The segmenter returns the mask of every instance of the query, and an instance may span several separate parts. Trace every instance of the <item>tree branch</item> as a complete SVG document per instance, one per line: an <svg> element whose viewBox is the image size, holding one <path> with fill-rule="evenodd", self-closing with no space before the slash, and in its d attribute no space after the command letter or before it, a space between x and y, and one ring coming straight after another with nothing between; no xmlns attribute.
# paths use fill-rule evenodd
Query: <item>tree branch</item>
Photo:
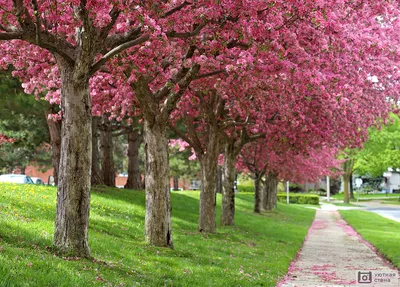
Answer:
<svg viewBox="0 0 400 287"><path fill-rule="evenodd" d="M162 99L169 94L174 84L178 83L180 81L185 77L189 70L190 69L186 68L182 65L181 68L178 73L167 82L165 84L155 95L155 99L157 100L161 100ZM183 61L187 59L192 57L196 49L196 47L194 46L190 46L183 59L181 60Z"/></svg>
<svg viewBox="0 0 400 287"><path fill-rule="evenodd" d="M225 75L225 70L218 70L213 72L202 74L201 74L195 77L193 80L197 80L209 77L220 74L224 73Z"/></svg>
<svg viewBox="0 0 400 287"><path fill-rule="evenodd" d="M90 75L92 75L103 66L106 62L108 60L119 53L123 51L136 45L137 45L141 44L145 42L149 39L149 34L148 36L147 34L140 37L120 45L111 50L107 53L98 61L92 66L90 71Z"/></svg>
<svg viewBox="0 0 400 287"><path fill-rule="evenodd" d="M14 29L1 25L3 24L0 24L0 25L0 30L2 30L6 32L16 32L12 30Z"/></svg>
<svg viewBox="0 0 400 287"><path fill-rule="evenodd" d="M15 15L16 15L18 22L23 29L24 30L28 27L33 25L33 23L28 11L23 2L23 0L13 0L13 4L16 11ZM22 15L26 16L25 17L23 20Z"/></svg>
<svg viewBox="0 0 400 287"><path fill-rule="evenodd" d="M37 17L39 17L39 22L35 23L32 20L22 0L14 0L13 3L16 11L16 15L20 28L19 30L11 29L4 27L1 28L7 33L0 33L0 40L11 40L15 39L24 40L32 44L36 45L49 51L53 53L57 53L68 61L74 61L75 57L75 49L70 43L51 34L46 31L41 31L40 28L41 23L39 14ZM34 3L35 9L38 8ZM36 0L32 1L36 3ZM38 39L40 41L38 44Z"/></svg>
<svg viewBox="0 0 400 287"><path fill-rule="evenodd" d="M37 0L32 0L32 3L34 8L34 12L36 19L36 24L35 22L36 30L36 42L39 46L40 44L40 33L41 23L39 11L39 8Z"/></svg>
<svg viewBox="0 0 400 287"><path fill-rule="evenodd" d="M0 33L0 40L7 40L22 39L23 37L23 33L19 31L20 32L14 32Z"/></svg>
<svg viewBox="0 0 400 287"><path fill-rule="evenodd" d="M182 32L170 31L165 34L170 38L177 38L186 39L192 37L197 36L201 31L207 24L208 23L201 23L203 24L199 24L193 31L189 32Z"/></svg>
<svg viewBox="0 0 400 287"><path fill-rule="evenodd" d="M101 29L99 36L100 40L105 39L110 31L114 26L121 12L120 10L115 7L113 7L110 12L109 15L111 19L110 23L108 25Z"/></svg>
<svg viewBox="0 0 400 287"><path fill-rule="evenodd" d="M162 15L161 18L166 18L170 16L176 12L180 11L181 10L185 7L193 4L186 1L183 2L183 3L173 8Z"/></svg>
<svg viewBox="0 0 400 287"><path fill-rule="evenodd" d="M245 42L240 42L236 40L233 40L227 43L227 48L230 49L237 47L244 48L242 49L246 49L250 48L250 44L244 43Z"/></svg>
<svg viewBox="0 0 400 287"><path fill-rule="evenodd" d="M138 100L140 109L141 109L144 118L152 127L156 121L156 117L159 113L158 102L154 101L154 97L149 87L147 78L141 74L136 81L131 83L131 87L134 89L136 97Z"/></svg>
<svg viewBox="0 0 400 287"><path fill-rule="evenodd" d="M111 50L123 44L128 42L139 38L141 34L142 26L144 25L140 24L135 28L133 29L129 32L122 34L108 36L104 42L103 48L102 50L105 55L106 51Z"/></svg>
<svg viewBox="0 0 400 287"><path fill-rule="evenodd" d="M192 141L193 141L194 145L192 146L197 154L204 154L204 149L203 151L202 145L199 138L194 125L194 121L193 118L189 117L189 114L188 116L186 111L185 111L183 120L187 129L187 131L190 136Z"/></svg>
<svg viewBox="0 0 400 287"><path fill-rule="evenodd" d="M161 116L160 116L162 121L167 121L168 118L170 114L174 109L176 105L176 104L182 96L200 69L200 65L196 64L190 68L190 69L185 76L185 77L178 82L179 90L178 92L174 93L170 93L164 103L161 109Z"/></svg>
<svg viewBox="0 0 400 287"><path fill-rule="evenodd" d="M255 165L256 164L251 163L246 156L242 153L240 153L245 163L245 164L250 171L254 173L258 172L257 171Z"/></svg>
<svg viewBox="0 0 400 287"><path fill-rule="evenodd" d="M176 127L169 121L168 124L168 128L175 133L182 139L188 143L195 151L201 151L201 145L195 144L197 143L190 138L182 131L180 130Z"/></svg>

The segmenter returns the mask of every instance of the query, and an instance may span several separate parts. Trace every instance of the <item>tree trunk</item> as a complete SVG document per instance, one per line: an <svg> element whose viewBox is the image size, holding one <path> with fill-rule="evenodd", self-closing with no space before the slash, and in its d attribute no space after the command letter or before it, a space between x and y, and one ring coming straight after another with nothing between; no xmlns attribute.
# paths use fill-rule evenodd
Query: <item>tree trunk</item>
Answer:
<svg viewBox="0 0 400 287"><path fill-rule="evenodd" d="M169 178L168 145L168 140L166 134L166 126L156 123L150 127L149 121L145 120L144 125L144 137L146 156L146 174L145 178L146 194L146 206L145 231L146 241L153 245L165 247L173 247L171 223L170 183Z"/></svg>
<svg viewBox="0 0 400 287"><path fill-rule="evenodd" d="M236 157L234 154L234 145L227 143L224 148L223 183L222 202L221 225L234 225L235 207L235 189L234 191L235 173Z"/></svg>
<svg viewBox="0 0 400 287"><path fill-rule="evenodd" d="M263 197L262 195L263 200L263 204L262 205L264 210L272 210L276 208L277 196L277 184L278 182L276 178L277 177L270 173L265 176L265 179L263 187Z"/></svg>
<svg viewBox="0 0 400 287"><path fill-rule="evenodd" d="M174 176L173 179L173 189L174 191L178 191L179 189L179 178L178 176Z"/></svg>
<svg viewBox="0 0 400 287"><path fill-rule="evenodd" d="M257 213L261 213L262 209L262 199L261 180L261 175L257 173L255 173L254 185L255 189L254 206L254 212Z"/></svg>
<svg viewBox="0 0 400 287"><path fill-rule="evenodd" d="M90 250L88 244L88 232L90 200L90 191L92 143L91 102L89 94L88 73L81 65L73 66L65 61L61 57L57 57L58 66L61 74L62 88L61 87L63 120L61 131L61 153L58 180L58 186L54 240L54 244L60 251L74 256L85 257L90 257Z"/></svg>
<svg viewBox="0 0 400 287"><path fill-rule="evenodd" d="M198 228L199 232L205 232L212 233L216 232L216 197L217 177L217 173L219 150L219 141L217 127L213 126L210 126L209 136L206 153L198 154L199 162L200 160L201 178L201 190L200 194L199 217L199 221Z"/></svg>
<svg viewBox="0 0 400 287"><path fill-rule="evenodd" d="M124 188L129 189L135 189L137 190L142 188L141 176L139 166L139 155L140 139L140 135L138 129L132 129L128 134L128 177L127 182Z"/></svg>
<svg viewBox="0 0 400 287"><path fill-rule="evenodd" d="M57 120L54 120L48 116L54 112L52 110L48 110L47 112L46 110L46 119L49 130L51 142L52 150L52 160L53 172L54 184L58 186L59 169L61 150L61 121Z"/></svg>
<svg viewBox="0 0 400 287"><path fill-rule="evenodd" d="M349 203L349 177L345 175L343 175L344 187L344 203Z"/></svg>
<svg viewBox="0 0 400 287"><path fill-rule="evenodd" d="M93 117L92 120L92 170L91 181L91 185L102 185L103 181L100 168L100 160L99 143L98 126L99 122L99 118L97 117Z"/></svg>
<svg viewBox="0 0 400 287"><path fill-rule="evenodd" d="M350 196L349 192L349 188L351 177L353 170L354 163L354 159L350 158L347 158L343 165L343 171L344 171L343 175L344 187L344 203L349 203Z"/></svg>
<svg viewBox="0 0 400 287"><path fill-rule="evenodd" d="M103 116L102 123L102 128L100 134L100 147L101 151L102 173L102 177L104 184L111 187L115 187L115 170L113 156L113 150L112 135L111 124L107 117L108 116Z"/></svg>
<svg viewBox="0 0 400 287"><path fill-rule="evenodd" d="M350 187L349 192L350 190L350 199L355 199L354 194L353 179L353 173L351 173L350 176L349 181Z"/></svg>
<svg viewBox="0 0 400 287"><path fill-rule="evenodd" d="M223 190L222 192L223 186L223 172L222 167L218 165L217 170L217 191L215 192L220 193L222 194Z"/></svg>

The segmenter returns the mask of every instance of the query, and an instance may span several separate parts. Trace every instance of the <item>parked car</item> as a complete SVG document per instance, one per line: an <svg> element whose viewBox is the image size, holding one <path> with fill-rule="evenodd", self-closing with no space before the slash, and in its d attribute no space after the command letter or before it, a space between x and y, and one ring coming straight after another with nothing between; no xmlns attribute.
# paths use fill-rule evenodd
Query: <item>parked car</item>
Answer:
<svg viewBox="0 0 400 287"><path fill-rule="evenodd" d="M189 185L189 190L200 190L201 188L201 181L199 180L191 180L190 187Z"/></svg>
<svg viewBox="0 0 400 287"><path fill-rule="evenodd" d="M34 183L30 177L25 175L15 174L2 174L4 175L0 175L0 182L14 183L21 184L34 184Z"/></svg>
<svg viewBox="0 0 400 287"><path fill-rule="evenodd" d="M41 178L35 177L31 177L32 180L34 184L44 185L45 184L42 180Z"/></svg>

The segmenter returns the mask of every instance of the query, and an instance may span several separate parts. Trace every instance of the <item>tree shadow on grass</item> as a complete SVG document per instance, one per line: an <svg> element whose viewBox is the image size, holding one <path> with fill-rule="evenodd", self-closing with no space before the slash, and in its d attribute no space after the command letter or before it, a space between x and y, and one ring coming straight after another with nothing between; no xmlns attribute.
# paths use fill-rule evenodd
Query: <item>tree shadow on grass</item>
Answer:
<svg viewBox="0 0 400 287"><path fill-rule="evenodd" d="M91 190L91 194L104 199L107 200L118 201L127 203L143 207L145 206L145 192L141 190L137 191L136 190L132 190L113 188L95 188ZM93 201L93 196L92 199Z"/></svg>
<svg viewBox="0 0 400 287"><path fill-rule="evenodd" d="M171 194L172 215L172 219L177 218L182 222L187 222L186 226L191 229L196 226L198 222L199 204L199 199L181 193L175 192Z"/></svg>

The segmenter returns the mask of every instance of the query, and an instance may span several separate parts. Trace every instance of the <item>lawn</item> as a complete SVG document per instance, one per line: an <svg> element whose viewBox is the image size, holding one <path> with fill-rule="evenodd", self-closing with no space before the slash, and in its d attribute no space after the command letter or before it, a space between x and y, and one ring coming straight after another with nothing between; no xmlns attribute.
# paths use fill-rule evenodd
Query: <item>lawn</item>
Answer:
<svg viewBox="0 0 400 287"><path fill-rule="evenodd" d="M350 207L360 207L360 205L353 204L349 203L339 203L329 202L329 203L337 206Z"/></svg>
<svg viewBox="0 0 400 287"><path fill-rule="evenodd" d="M400 238L400 223L380 216L374 213L365 211L353 210L349 211L339 210L340 213L343 217L364 239L373 245L389 260L400 269L400 250L399 246Z"/></svg>
<svg viewBox="0 0 400 287"><path fill-rule="evenodd" d="M56 189L52 187L25 185L9 185L1 184L0 189L0 286L275 286L277 282L285 274L290 263L301 246L316 211L292 205L279 205L276 211L257 215L252 213L253 201L253 194L238 194L236 204L236 227L218 227L218 234L200 234L196 231L198 216L199 192L172 192L174 250L149 246L144 241L144 192L107 188L97 188L91 192L91 212L89 232L89 241L94 261L72 258L64 258L55 254L52 248L52 236L54 228ZM221 200L218 195L218 206ZM218 207L218 218L221 211Z"/></svg>
<svg viewBox="0 0 400 287"><path fill-rule="evenodd" d="M387 200L389 201L383 201L380 203L387 204L396 205L400 205L400 201L395 200L397 201L391 201Z"/></svg>
<svg viewBox="0 0 400 287"><path fill-rule="evenodd" d="M381 203L386 204L391 204L400 205L400 201L399 198L391 198L387 199L383 200L385 201L381 201Z"/></svg>
<svg viewBox="0 0 400 287"><path fill-rule="evenodd" d="M373 200L375 198L386 198L386 197L391 199L393 198L397 198L397 200L400 196L400 194L396 193L389 194L383 193L368 194L364 193L359 193L355 192L354 195L356 199L351 199L351 201L355 201L358 199L356 198L363 199L369 199ZM343 200L344 196L343 193L339 193L332 196L331 197L331 198L339 200Z"/></svg>

